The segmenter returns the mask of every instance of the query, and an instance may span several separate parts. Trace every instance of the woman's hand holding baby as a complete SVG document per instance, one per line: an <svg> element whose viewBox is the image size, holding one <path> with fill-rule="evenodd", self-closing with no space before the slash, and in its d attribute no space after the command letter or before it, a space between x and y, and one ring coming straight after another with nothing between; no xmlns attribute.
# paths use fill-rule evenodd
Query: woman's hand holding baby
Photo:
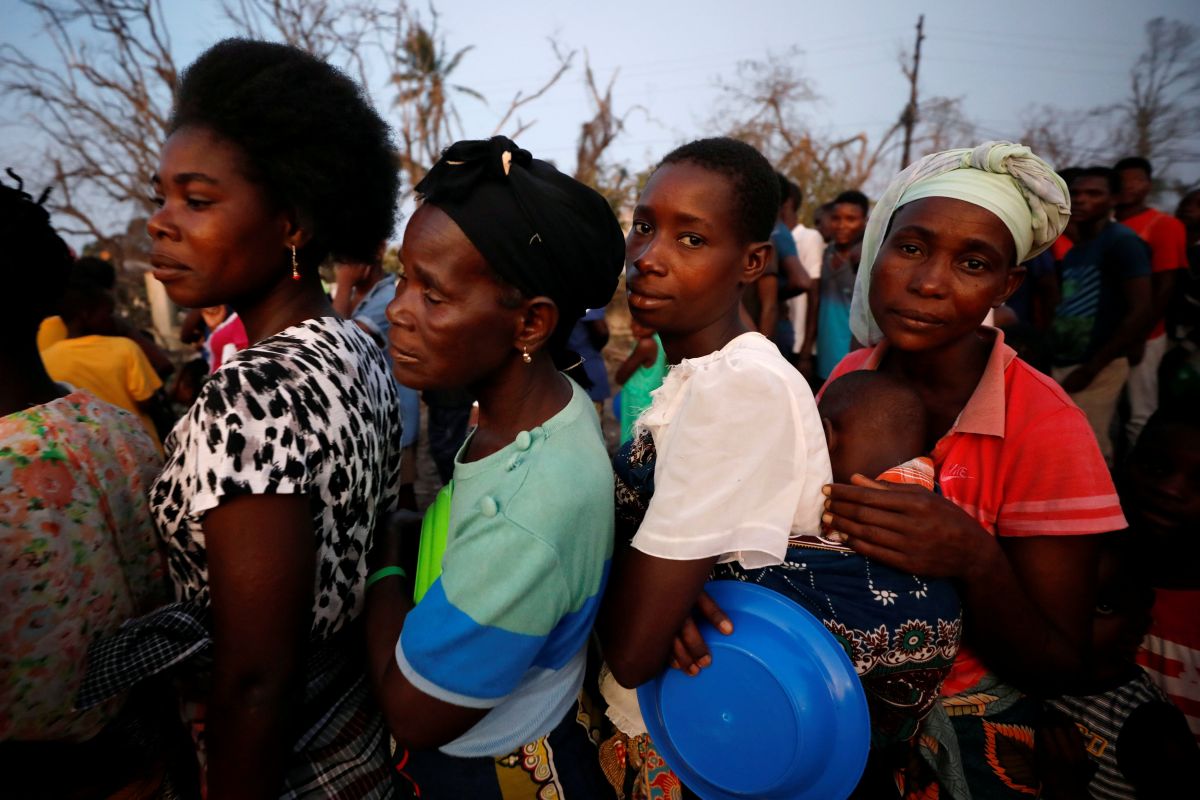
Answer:
<svg viewBox="0 0 1200 800"><path fill-rule="evenodd" d="M822 519L828 538L845 543L861 554L894 568L931 577L970 579L973 574L988 568L992 556L1003 556L993 537L987 534L972 518L950 501L923 488L876 481L855 473L850 484L832 484L824 487L825 509Z"/></svg>

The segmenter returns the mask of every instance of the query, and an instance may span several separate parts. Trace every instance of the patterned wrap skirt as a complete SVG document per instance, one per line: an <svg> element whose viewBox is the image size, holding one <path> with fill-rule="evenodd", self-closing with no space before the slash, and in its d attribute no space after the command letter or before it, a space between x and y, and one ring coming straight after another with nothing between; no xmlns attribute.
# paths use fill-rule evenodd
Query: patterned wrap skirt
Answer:
<svg viewBox="0 0 1200 800"><path fill-rule="evenodd" d="M592 721L580 705L572 707L551 732L502 756L469 758L447 755L435 749L415 751L399 749L393 758L397 796L425 800L594 800L612 800L614 795L601 770L595 743L591 737Z"/></svg>

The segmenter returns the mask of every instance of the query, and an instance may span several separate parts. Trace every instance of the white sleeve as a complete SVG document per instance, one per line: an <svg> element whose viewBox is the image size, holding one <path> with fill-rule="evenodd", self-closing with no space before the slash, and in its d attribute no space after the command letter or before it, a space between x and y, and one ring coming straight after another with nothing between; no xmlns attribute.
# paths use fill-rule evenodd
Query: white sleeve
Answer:
<svg viewBox="0 0 1200 800"><path fill-rule="evenodd" d="M802 236L796 236L799 259L811 278L819 278L825 247L824 241L817 230L805 229Z"/></svg>
<svg viewBox="0 0 1200 800"><path fill-rule="evenodd" d="M675 415L655 443L657 452L653 498L631 545L640 551L659 558L689 560L718 556L721 562L738 560L748 570L783 562L789 536L793 529L815 530L821 511L821 486L829 481L830 467L823 433L812 396L799 374L786 375L753 359L733 359L716 369L701 371L690 379Z"/></svg>

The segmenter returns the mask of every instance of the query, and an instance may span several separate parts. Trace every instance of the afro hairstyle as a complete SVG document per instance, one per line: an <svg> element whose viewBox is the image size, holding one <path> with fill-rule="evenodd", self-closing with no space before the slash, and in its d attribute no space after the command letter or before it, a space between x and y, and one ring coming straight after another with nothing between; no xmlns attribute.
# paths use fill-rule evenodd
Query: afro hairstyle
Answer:
<svg viewBox="0 0 1200 800"><path fill-rule="evenodd" d="M307 227L313 237L300 253L305 264L317 264L329 256L364 263L372 262L381 242L391 236L395 220L399 182L391 131L372 106L360 87L341 71L303 51L287 45L242 39L225 39L206 51L182 73L168 130L169 134L187 126L207 129L237 146L244 153L247 177L263 186L277 206L294 212L300 225Z"/></svg>

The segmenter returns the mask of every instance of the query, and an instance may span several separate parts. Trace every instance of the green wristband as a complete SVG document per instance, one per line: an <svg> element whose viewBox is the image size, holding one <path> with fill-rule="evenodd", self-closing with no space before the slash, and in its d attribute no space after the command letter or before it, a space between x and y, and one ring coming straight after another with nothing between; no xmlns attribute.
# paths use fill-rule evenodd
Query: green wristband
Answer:
<svg viewBox="0 0 1200 800"><path fill-rule="evenodd" d="M393 565L380 568L367 578L364 590L369 589L372 585L386 577L394 576L398 576L402 578L407 578L407 572L400 566Z"/></svg>

